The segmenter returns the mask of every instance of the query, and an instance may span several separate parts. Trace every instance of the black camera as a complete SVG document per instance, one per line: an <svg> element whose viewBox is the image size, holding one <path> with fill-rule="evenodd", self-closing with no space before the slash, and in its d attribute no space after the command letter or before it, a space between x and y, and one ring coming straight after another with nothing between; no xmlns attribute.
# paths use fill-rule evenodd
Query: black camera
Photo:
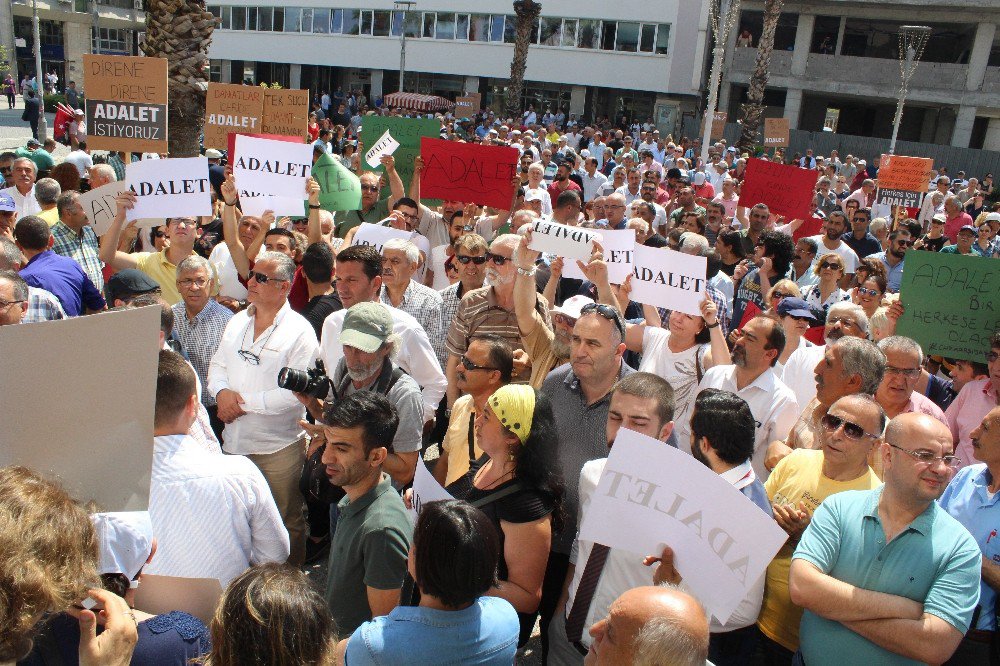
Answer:
<svg viewBox="0 0 1000 666"><path fill-rule="evenodd" d="M327 397L329 391L330 381L326 373L322 360L316 360L316 368L309 368L302 370L286 367L282 368L278 374L278 387L320 399Z"/></svg>

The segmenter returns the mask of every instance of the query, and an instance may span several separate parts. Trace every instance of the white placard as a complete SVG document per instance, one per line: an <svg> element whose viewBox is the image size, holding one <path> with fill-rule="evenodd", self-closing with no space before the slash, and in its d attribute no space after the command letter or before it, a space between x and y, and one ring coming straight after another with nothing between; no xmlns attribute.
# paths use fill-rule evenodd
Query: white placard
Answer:
<svg viewBox="0 0 1000 666"><path fill-rule="evenodd" d="M239 195L239 201L241 209L244 215L256 217L262 217L265 211L271 210L277 217L285 216L303 217L305 213L305 207L304 200L288 197L281 197L240 190Z"/></svg>
<svg viewBox="0 0 1000 666"><path fill-rule="evenodd" d="M625 229L623 230L602 230L600 243L603 248L604 260L608 268L608 279L611 284L621 284L633 269L633 252L635 244L635 229ZM585 280L587 279L574 260L566 260L564 264L562 275L564 277ZM587 260L583 260L585 264Z"/></svg>
<svg viewBox="0 0 1000 666"><path fill-rule="evenodd" d="M423 505L429 502L455 499L438 482L427 469L422 459L419 459L415 472L412 489L412 509L408 510L411 520L415 523Z"/></svg>
<svg viewBox="0 0 1000 666"><path fill-rule="evenodd" d="M788 536L775 521L732 485L690 455L647 436L622 428L618 434L593 497L583 517L578 538L635 553L639 557L660 554L667 544L675 552L675 566L686 584L714 617L724 624L761 576Z"/></svg>
<svg viewBox="0 0 1000 666"><path fill-rule="evenodd" d="M117 211L116 196L122 192L128 189L128 185L121 181L116 181L79 195L78 201L83 208L90 225L98 236L102 236L109 229Z"/></svg>
<svg viewBox="0 0 1000 666"><path fill-rule="evenodd" d="M313 149L311 144L287 142L240 135L235 136L236 159L232 165L234 178L238 189L265 195L296 198L306 196L306 182L311 172Z"/></svg>
<svg viewBox="0 0 1000 666"><path fill-rule="evenodd" d="M391 135L389 130L387 129L377 142L366 152L365 159L368 165L372 168L377 168L380 164L380 157L387 155L392 155L400 145Z"/></svg>
<svg viewBox="0 0 1000 666"><path fill-rule="evenodd" d="M593 241L601 241L602 237L601 233L593 230L565 225L559 223L541 220L536 220L532 225L531 242L528 247L532 250L549 253L563 257L567 260L580 260L585 262L589 260L593 249Z"/></svg>
<svg viewBox="0 0 1000 666"><path fill-rule="evenodd" d="M398 229L392 227L379 225L368 223L362 223L357 229L352 241L352 245L371 245L381 254L384 244L390 240L398 238L405 240L409 240L413 237L414 232Z"/></svg>
<svg viewBox="0 0 1000 666"><path fill-rule="evenodd" d="M207 158L202 157L187 158L173 158L154 160L144 160L128 164L126 168L126 184L136 195L136 202L125 218L130 221L146 218L192 217L212 215L211 186L209 179Z"/></svg>
<svg viewBox="0 0 1000 666"><path fill-rule="evenodd" d="M636 302L682 312L694 316L701 316L700 303L704 300L707 270L707 261L705 257L692 256L665 248L654 248L636 244L633 253L633 271L631 299Z"/></svg>

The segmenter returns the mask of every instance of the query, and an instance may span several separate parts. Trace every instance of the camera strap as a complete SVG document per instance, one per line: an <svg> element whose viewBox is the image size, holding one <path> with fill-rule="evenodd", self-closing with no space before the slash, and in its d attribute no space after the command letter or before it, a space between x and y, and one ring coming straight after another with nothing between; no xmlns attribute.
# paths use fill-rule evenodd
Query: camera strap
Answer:
<svg viewBox="0 0 1000 666"><path fill-rule="evenodd" d="M401 368L393 365L391 361L387 358L378 377L368 390L384 395L386 395L390 392L397 382L405 373ZM333 391L335 400L339 400L346 396L346 393L351 384L351 379L346 370L346 364L343 367L343 373L337 382L331 380L330 384Z"/></svg>

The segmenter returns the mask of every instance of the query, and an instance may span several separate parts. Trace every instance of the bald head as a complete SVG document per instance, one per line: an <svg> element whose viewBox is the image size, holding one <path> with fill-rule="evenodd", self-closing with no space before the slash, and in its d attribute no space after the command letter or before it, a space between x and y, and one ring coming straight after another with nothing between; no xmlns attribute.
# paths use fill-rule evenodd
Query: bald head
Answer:
<svg viewBox="0 0 1000 666"><path fill-rule="evenodd" d="M954 456L953 438L950 429L942 422L926 414L911 412L901 414L890 421L886 431L882 455L883 477L888 491L912 504L925 504L938 499L953 476L955 469L943 463L941 458ZM918 459L932 457L933 463Z"/></svg>

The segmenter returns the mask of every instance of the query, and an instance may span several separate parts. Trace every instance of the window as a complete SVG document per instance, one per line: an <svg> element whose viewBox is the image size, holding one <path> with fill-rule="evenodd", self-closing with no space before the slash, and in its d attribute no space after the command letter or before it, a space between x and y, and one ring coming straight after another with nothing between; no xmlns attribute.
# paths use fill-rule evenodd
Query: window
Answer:
<svg viewBox="0 0 1000 666"><path fill-rule="evenodd" d="M254 31L258 31L258 13L256 7L247 7L247 30Z"/></svg>
<svg viewBox="0 0 1000 666"><path fill-rule="evenodd" d="M631 22L619 22L617 26L617 30L616 51L635 52L638 50L639 33L640 24Z"/></svg>
<svg viewBox="0 0 1000 666"><path fill-rule="evenodd" d="M212 82L221 82L221 61L217 60L210 60L210 69L209 80Z"/></svg>
<svg viewBox="0 0 1000 666"><path fill-rule="evenodd" d="M232 21L232 30L247 30L247 8L244 6L234 6L231 13Z"/></svg>
<svg viewBox="0 0 1000 666"><path fill-rule="evenodd" d="M299 32L301 27L301 16L302 12L301 8L293 7L286 7L285 9L284 32Z"/></svg>
<svg viewBox="0 0 1000 666"><path fill-rule="evenodd" d="M423 37L433 39L435 35L436 15L432 12L425 12L423 15Z"/></svg>
<svg viewBox="0 0 1000 666"><path fill-rule="evenodd" d="M639 51L646 52L653 52L654 50L656 28L656 24L643 24L641 30L639 46Z"/></svg>
<svg viewBox="0 0 1000 666"><path fill-rule="evenodd" d="M563 19L563 28L561 46L566 47L575 47L577 36L577 19Z"/></svg>
<svg viewBox="0 0 1000 666"><path fill-rule="evenodd" d="M602 31L600 48L604 50L614 50L615 46L616 28L616 22L612 21L602 21Z"/></svg>
<svg viewBox="0 0 1000 666"><path fill-rule="evenodd" d="M455 38L459 40L469 40L469 32L470 14L458 14L456 17L456 29Z"/></svg>
<svg viewBox="0 0 1000 666"><path fill-rule="evenodd" d="M99 28L97 38L93 45L95 53L118 54L128 53L127 35L127 31L123 29Z"/></svg>
<svg viewBox="0 0 1000 666"><path fill-rule="evenodd" d="M313 14L313 8L302 8L301 32L312 32Z"/></svg>
<svg viewBox="0 0 1000 666"><path fill-rule="evenodd" d="M358 35L361 19L360 10L346 9L343 12L343 34L348 35Z"/></svg>
<svg viewBox="0 0 1000 666"><path fill-rule="evenodd" d="M552 46L558 46L561 44L562 24L562 18L557 18L543 17L539 20L541 24L539 36L541 45Z"/></svg>
<svg viewBox="0 0 1000 666"><path fill-rule="evenodd" d="M490 37L490 41L499 43L504 41L504 15L492 15L491 18Z"/></svg>
<svg viewBox="0 0 1000 666"><path fill-rule="evenodd" d="M668 53L669 31L669 24L659 24L657 31L655 52L656 54L665 55Z"/></svg>
<svg viewBox="0 0 1000 666"><path fill-rule="evenodd" d="M416 38L420 37L420 24L421 14L418 12L407 12L397 11L392 13L392 17L391 36L399 37L403 31L405 22L405 30L407 38Z"/></svg>
<svg viewBox="0 0 1000 666"><path fill-rule="evenodd" d="M275 7L273 10L274 19L273 24L273 31L278 32L283 31L284 27L284 7Z"/></svg>
<svg viewBox="0 0 1000 666"><path fill-rule="evenodd" d="M580 19L578 23L577 48L597 49L600 45L600 26L601 22L597 20Z"/></svg>
<svg viewBox="0 0 1000 666"><path fill-rule="evenodd" d="M439 12L437 15L437 22L435 34L435 38L441 40L451 40L455 39L455 14L448 12Z"/></svg>
<svg viewBox="0 0 1000 666"><path fill-rule="evenodd" d="M88 0L75 0L74 6L76 12L83 13L88 13ZM218 9L217 5L212 7L209 7L209 11L213 13L217 17L219 17Z"/></svg>
<svg viewBox="0 0 1000 666"><path fill-rule="evenodd" d="M316 33L325 34L329 33L331 23L330 14L331 10L329 9L313 8L313 32Z"/></svg>
<svg viewBox="0 0 1000 666"><path fill-rule="evenodd" d="M258 26L257 29L261 31L273 31L273 7L257 7Z"/></svg>
<svg viewBox="0 0 1000 666"><path fill-rule="evenodd" d="M504 37L503 42L513 44L516 39L516 17L512 15L506 15L505 20Z"/></svg>
<svg viewBox="0 0 1000 666"><path fill-rule="evenodd" d="M227 6L223 6L221 9L221 22L220 29L231 29L231 7Z"/></svg>
<svg viewBox="0 0 1000 666"><path fill-rule="evenodd" d="M372 35L373 12L372 10L361 10L360 31L360 35Z"/></svg>
<svg viewBox="0 0 1000 666"><path fill-rule="evenodd" d="M216 5L212 5L207 7L208 11L215 17L218 19L221 19L221 7ZM85 12L88 10L86 8L87 0L77 0L77 12ZM81 2L84 6L84 9L80 9Z"/></svg>
<svg viewBox="0 0 1000 666"><path fill-rule="evenodd" d="M373 30L372 34L375 36L386 37L390 35L391 12L386 10L375 10L373 16Z"/></svg>
<svg viewBox="0 0 1000 666"><path fill-rule="evenodd" d="M343 31L344 17L344 10L339 9L331 10L330 34L339 34Z"/></svg>
<svg viewBox="0 0 1000 666"><path fill-rule="evenodd" d="M487 14L472 14L470 20L468 40L478 42L485 42L489 41L490 35L490 16Z"/></svg>

